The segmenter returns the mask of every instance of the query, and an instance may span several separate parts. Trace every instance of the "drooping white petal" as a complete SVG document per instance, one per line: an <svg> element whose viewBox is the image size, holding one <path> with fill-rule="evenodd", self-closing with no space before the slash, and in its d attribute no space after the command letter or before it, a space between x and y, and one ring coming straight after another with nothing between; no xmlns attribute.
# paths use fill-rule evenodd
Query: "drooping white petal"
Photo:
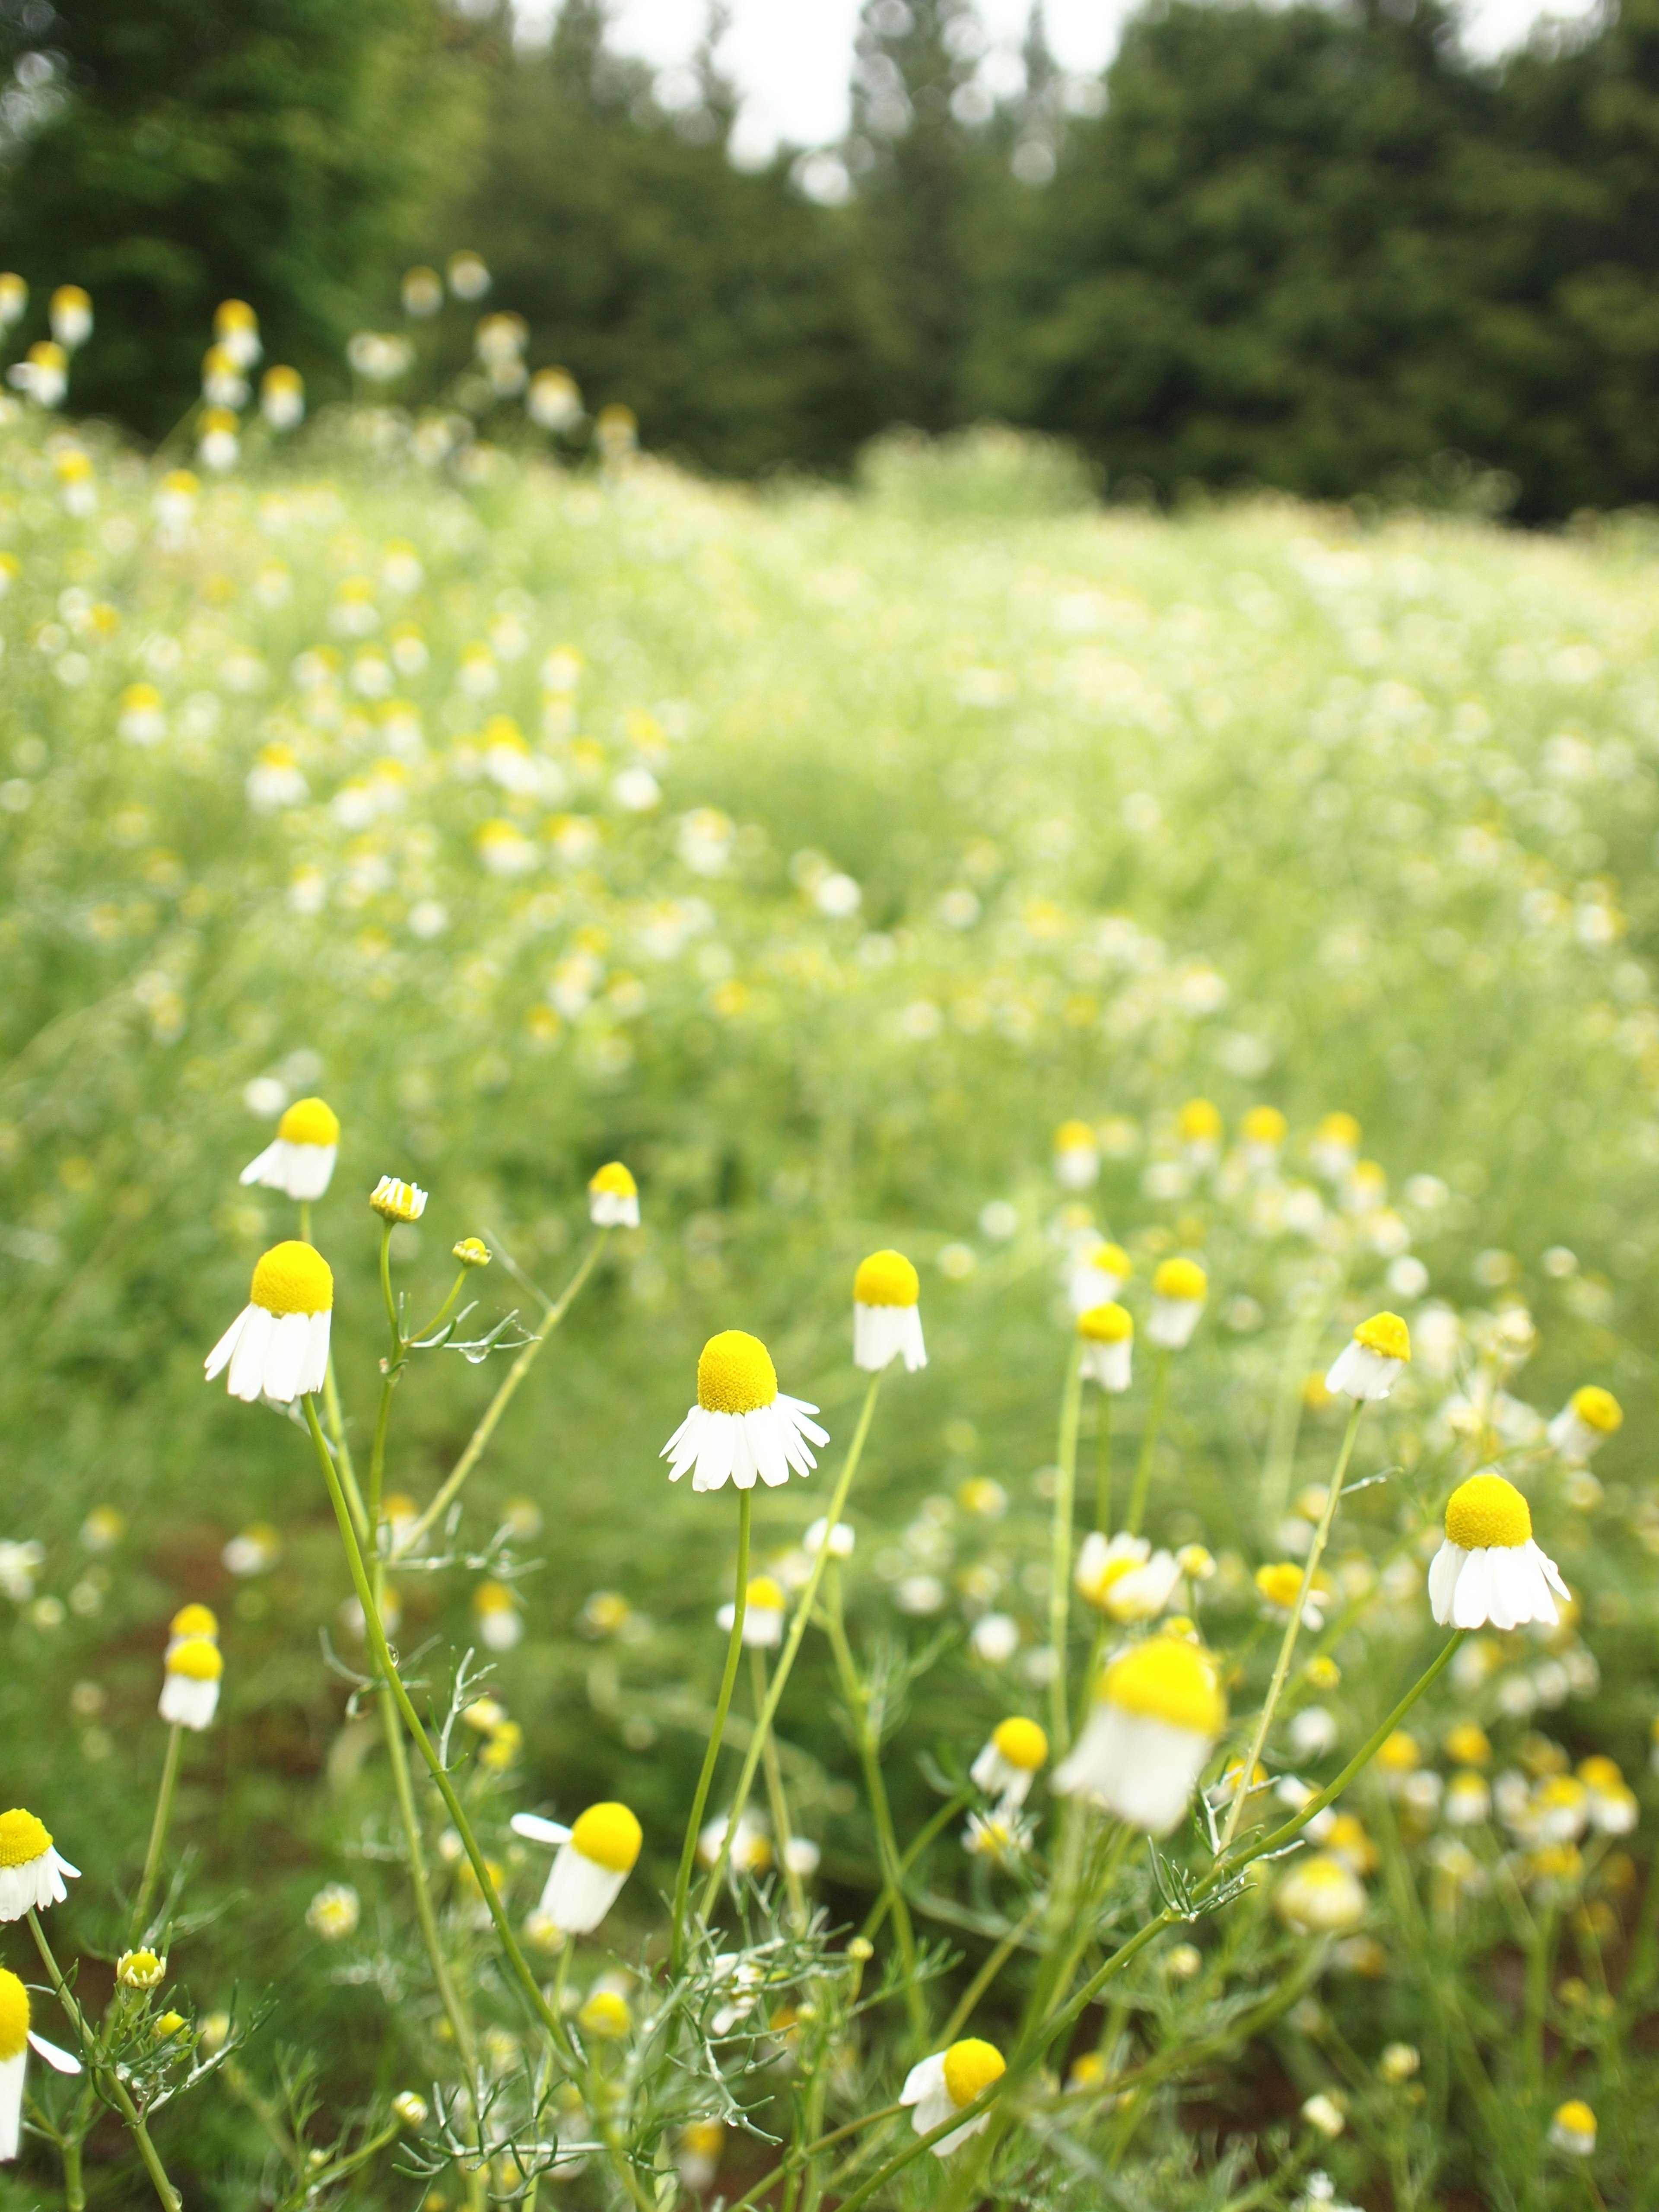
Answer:
<svg viewBox="0 0 1659 2212"><path fill-rule="evenodd" d="M290 1403L297 1394L308 1344L310 1316L296 1312L278 1316L264 1358L264 1395L275 1401Z"/></svg>
<svg viewBox="0 0 1659 2212"><path fill-rule="evenodd" d="M1483 1626L1491 1616L1492 1591L1488 1550L1481 1548L1468 1552L1459 1574L1452 1606L1452 1626L1470 1630Z"/></svg>
<svg viewBox="0 0 1659 2212"><path fill-rule="evenodd" d="M204 1365L205 1379L213 1381L231 1358L252 1309L246 1306L207 1357Z"/></svg>
<svg viewBox="0 0 1659 2212"><path fill-rule="evenodd" d="M532 1814L520 1813L513 1815L509 1824L513 1832L527 1839L559 1845L568 1842L572 1832L567 1826Z"/></svg>
<svg viewBox="0 0 1659 2212"><path fill-rule="evenodd" d="M286 1148L280 1138L273 1141L241 1171L239 1180L242 1186L268 1183L274 1170L277 1168L280 1155Z"/></svg>
<svg viewBox="0 0 1659 2212"><path fill-rule="evenodd" d="M266 1354L276 1328L276 1316L259 1306L251 1304L245 1311L245 1324L232 1357L228 1378L228 1394L246 1402L252 1402L263 1394Z"/></svg>
<svg viewBox="0 0 1659 2212"><path fill-rule="evenodd" d="M325 1383L330 1351L331 1321L331 1309L310 1316L307 1356L300 1380L299 1395L313 1395L322 1390Z"/></svg>
<svg viewBox="0 0 1659 2212"><path fill-rule="evenodd" d="M945 2085L945 2053L940 2052L928 2056L911 2068L900 2093L899 2102L902 2105L915 2105L932 2095L948 2095Z"/></svg>
<svg viewBox="0 0 1659 2212"><path fill-rule="evenodd" d="M77 2057L31 2030L27 2039L38 2055L57 2071L64 2075L79 2075L82 2070L82 2063Z"/></svg>
<svg viewBox="0 0 1659 2212"><path fill-rule="evenodd" d="M27 2050L20 2051L15 2057L0 2063L0 2161L8 2162L15 2159L19 2152L21 2108L27 2060Z"/></svg>
<svg viewBox="0 0 1659 2212"><path fill-rule="evenodd" d="M1428 1590L1432 1616L1437 1625L1447 1625L1450 1620L1453 1599L1460 1571L1468 1553L1448 1539L1443 1542L1430 1567L1428 1577Z"/></svg>
<svg viewBox="0 0 1659 2212"><path fill-rule="evenodd" d="M568 1841L559 1848L544 1890L540 1906L557 1927L569 1935L590 1932L603 1919L626 1881L626 1875L599 1866Z"/></svg>

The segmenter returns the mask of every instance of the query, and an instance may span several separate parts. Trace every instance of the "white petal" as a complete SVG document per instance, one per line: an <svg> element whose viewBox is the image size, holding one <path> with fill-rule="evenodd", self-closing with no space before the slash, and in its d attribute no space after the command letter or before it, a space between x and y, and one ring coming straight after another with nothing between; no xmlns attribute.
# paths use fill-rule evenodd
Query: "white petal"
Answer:
<svg viewBox="0 0 1659 2212"><path fill-rule="evenodd" d="M36 2052L54 2069L63 2075L78 2075L82 2069L80 2059L32 2031L28 2034L28 2042Z"/></svg>
<svg viewBox="0 0 1659 2212"><path fill-rule="evenodd" d="M253 1309L250 1306L243 1309L208 1356L204 1364L205 1378L210 1381L215 1379L231 1358L247 1319Z"/></svg>
<svg viewBox="0 0 1659 2212"><path fill-rule="evenodd" d="M775 1487L787 1483L791 1468L786 1449L787 1426L774 1407L768 1407L744 1417L746 1436L756 1459L762 1480L769 1486Z"/></svg>
<svg viewBox="0 0 1659 2212"><path fill-rule="evenodd" d="M270 1182L271 1170L276 1168L281 1152L286 1149L281 1139L276 1139L269 1146L242 1170L239 1179L240 1185L264 1184Z"/></svg>
<svg viewBox="0 0 1659 2212"><path fill-rule="evenodd" d="M569 1841L571 1832L568 1826L532 1814L520 1813L513 1815L509 1824L514 1832L529 1839L559 1845Z"/></svg>
<svg viewBox="0 0 1659 2212"><path fill-rule="evenodd" d="M307 1350L300 1380L299 1395L309 1395L320 1392L325 1384L330 1351L331 1324L331 1310L322 1311L310 1316Z"/></svg>
<svg viewBox="0 0 1659 2212"><path fill-rule="evenodd" d="M1546 1580L1551 1588L1564 1600L1570 1600L1571 1594L1554 1561L1538 1547L1534 1540L1528 1539L1528 1548L1535 1554Z"/></svg>
<svg viewBox="0 0 1659 2212"><path fill-rule="evenodd" d="M932 2095L946 2094L945 2087L945 2052L939 2052L924 2058L911 2069L900 2092L900 2104L914 2105Z"/></svg>
<svg viewBox="0 0 1659 2212"><path fill-rule="evenodd" d="M1474 1629L1485 1625L1490 1616L1492 1599L1492 1581L1487 1548L1478 1548L1469 1552L1459 1574L1452 1606L1452 1625L1459 1628Z"/></svg>
<svg viewBox="0 0 1659 2212"><path fill-rule="evenodd" d="M701 1491L719 1490L730 1477L733 1468L735 1416L699 1409L702 1414L693 1488Z"/></svg>
<svg viewBox="0 0 1659 2212"><path fill-rule="evenodd" d="M310 1316L296 1312L278 1316L264 1359L264 1395L279 1403L290 1403L297 1394L308 1345Z"/></svg>
<svg viewBox="0 0 1659 2212"><path fill-rule="evenodd" d="M10 2161L18 2156L21 2126L21 2115L27 2051L21 2050L15 2057L0 2063L0 2161Z"/></svg>
<svg viewBox="0 0 1659 2212"><path fill-rule="evenodd" d="M246 1310L244 1327L232 1358L228 1379L229 1395L251 1403L263 1392L265 1356L276 1324L276 1316L255 1304Z"/></svg>
<svg viewBox="0 0 1659 2212"><path fill-rule="evenodd" d="M730 1424L732 1480L739 1490L753 1489L758 1472L755 1449L755 1441L750 1425L753 1415L734 1415L726 1417Z"/></svg>
<svg viewBox="0 0 1659 2212"><path fill-rule="evenodd" d="M1443 1544L1431 1565L1428 1577L1428 1590L1433 1619L1438 1625L1446 1625L1449 1620L1454 1594L1462 1565L1468 1554L1448 1539Z"/></svg>

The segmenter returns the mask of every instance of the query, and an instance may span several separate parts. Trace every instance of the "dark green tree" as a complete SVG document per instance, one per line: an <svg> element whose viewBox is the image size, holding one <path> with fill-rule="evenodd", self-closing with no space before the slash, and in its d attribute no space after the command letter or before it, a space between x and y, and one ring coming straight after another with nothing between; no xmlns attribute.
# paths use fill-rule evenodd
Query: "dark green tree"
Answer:
<svg viewBox="0 0 1659 2212"><path fill-rule="evenodd" d="M432 0L9 0L0 14L0 59L23 88L0 151L0 258L34 287L33 336L43 325L46 293L64 281L82 284L94 295L97 334L75 368L74 404L114 413L150 434L167 428L195 398L215 305L226 295L245 297L260 315L270 355L290 361L315 382L341 381L340 349L350 331L392 296L401 265L432 240L470 150L476 74L469 48L477 40Z"/></svg>

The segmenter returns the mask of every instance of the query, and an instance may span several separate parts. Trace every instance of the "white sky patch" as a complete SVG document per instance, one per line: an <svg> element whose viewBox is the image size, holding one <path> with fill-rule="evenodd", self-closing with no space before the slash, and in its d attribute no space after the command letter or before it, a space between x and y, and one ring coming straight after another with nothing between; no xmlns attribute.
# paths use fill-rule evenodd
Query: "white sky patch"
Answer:
<svg viewBox="0 0 1659 2212"><path fill-rule="evenodd" d="M738 159L763 160L780 141L799 146L821 146L841 138L848 125L848 76L860 0L735 0L732 27L720 53L722 64L740 88L744 104L733 144ZM644 58L663 70L684 64L696 45L705 18L704 0L617 0L611 40L618 51ZM1097 73L1110 58L1134 0L1046 0L1049 43L1061 67L1079 73ZM1537 0L1469 0L1465 41L1472 52L1490 58L1520 42L1542 15L1572 20L1589 12L1594 0L1571 0L1546 8ZM1016 50L1024 38L1029 0L981 0L981 15L995 45ZM543 35L556 10L557 0L517 0L520 36L528 41Z"/></svg>

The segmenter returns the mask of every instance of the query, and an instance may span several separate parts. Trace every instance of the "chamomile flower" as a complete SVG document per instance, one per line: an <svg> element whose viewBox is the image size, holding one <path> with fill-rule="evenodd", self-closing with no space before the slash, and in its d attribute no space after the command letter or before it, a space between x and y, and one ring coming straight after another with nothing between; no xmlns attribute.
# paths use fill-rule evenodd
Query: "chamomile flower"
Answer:
<svg viewBox="0 0 1659 2212"><path fill-rule="evenodd" d="M388 1176L382 1176L368 1198L371 1207L390 1223L411 1223L419 1219L423 1213L428 1201L428 1194L418 1186Z"/></svg>
<svg viewBox="0 0 1659 2212"><path fill-rule="evenodd" d="M629 1169L619 1162L611 1162L599 1168L588 1184L590 1220L596 1225L637 1228L640 1224L640 1209L636 1182Z"/></svg>
<svg viewBox="0 0 1659 2212"><path fill-rule="evenodd" d="M1442 1815L1449 1826L1456 1826L1477 1825L1489 1818L1492 1796L1486 1778L1476 1771L1466 1769L1455 1773L1448 1784L1442 1803Z"/></svg>
<svg viewBox="0 0 1659 2212"><path fill-rule="evenodd" d="M676 2169L682 2185L690 2191L706 2191L716 2176L726 2130L719 2118L706 2118L688 2123L680 2131L675 2154Z"/></svg>
<svg viewBox="0 0 1659 2212"><path fill-rule="evenodd" d="M693 1490L719 1490L730 1478L739 1489L750 1489L757 1478L774 1487L787 1482L791 1468L805 1478L817 1463L810 1446L827 1443L829 1434L810 1419L817 1407L780 1393L771 1357L761 1340L743 1331L726 1330L708 1340L698 1361L696 1402L659 1455L672 1460L670 1480L678 1480L689 1466L694 1469Z"/></svg>
<svg viewBox="0 0 1659 2212"><path fill-rule="evenodd" d="M361 1901L357 1891L350 1884L327 1884L311 1899L305 1916L307 1925L326 1943L342 1941L355 1932L361 1919Z"/></svg>
<svg viewBox="0 0 1659 2212"><path fill-rule="evenodd" d="M914 1265L896 1250L884 1249L867 1256L858 1267L854 1281L854 1364L865 1371L881 1372L896 1358L902 1357L908 1371L914 1372L927 1364L919 1310L919 1277Z"/></svg>
<svg viewBox="0 0 1659 2212"><path fill-rule="evenodd" d="M1008 2063L994 2043L981 2043L977 2036L969 2036L947 2051L938 2051L910 2069L899 2093L899 2104L915 2106L909 2122L919 2136L931 2135L935 2128L982 2095L1008 2071ZM939 2139L933 2148L934 2158L945 2158L982 2129L992 2116L987 2111Z"/></svg>
<svg viewBox="0 0 1659 2212"><path fill-rule="evenodd" d="M1178 1118L1178 1133L1184 1157L1190 1166L1200 1169L1213 1166L1219 1156L1224 1126L1220 1112L1212 1101L1200 1097L1189 1100L1181 1108Z"/></svg>
<svg viewBox="0 0 1659 2212"><path fill-rule="evenodd" d="M67 1899L64 1876L78 1877L79 1871L56 1852L52 1836L36 1815L21 1808L0 1813L0 1923L14 1921Z"/></svg>
<svg viewBox="0 0 1659 2212"><path fill-rule="evenodd" d="M241 1172L240 1182L278 1189L294 1200L308 1201L320 1198L327 1189L337 1154L340 1125L335 1114L320 1098L296 1101L281 1115L276 1139Z"/></svg>
<svg viewBox="0 0 1659 2212"><path fill-rule="evenodd" d="M1023 1806L1037 1773L1048 1757L1048 1741L1045 1730L1036 1723L1022 1716L1012 1716L999 1723L969 1770L975 1784L988 1795L999 1797L1005 1810Z"/></svg>
<svg viewBox="0 0 1659 2212"><path fill-rule="evenodd" d="M1239 1133L1246 1164L1260 1173L1276 1166L1288 1131L1285 1115L1277 1108L1263 1105L1249 1109L1241 1122Z"/></svg>
<svg viewBox="0 0 1659 2212"><path fill-rule="evenodd" d="M587 1934L604 1919L637 1861L643 1839L640 1823L629 1807L608 1801L588 1807L568 1830L532 1815L515 1815L511 1824L515 1832L532 1839L557 1842L558 1849L543 1892L539 1908L558 1929L568 1935Z"/></svg>
<svg viewBox="0 0 1659 2212"><path fill-rule="evenodd" d="M166 1657L170 1661L174 1651L186 1640L203 1639L216 1644L219 1632L217 1618L210 1607L192 1601L179 1609L170 1620Z"/></svg>
<svg viewBox="0 0 1659 2212"><path fill-rule="evenodd" d="M1080 1315L1115 1300L1122 1287L1133 1273L1133 1261L1121 1246L1109 1241L1096 1243L1069 1264L1067 1278L1068 1293L1073 1311Z"/></svg>
<svg viewBox="0 0 1659 2212"><path fill-rule="evenodd" d="M1567 1404L1550 1423L1547 1432L1550 1443L1561 1456L1574 1464L1584 1464L1622 1425L1624 1412L1613 1395L1597 1385L1586 1385L1575 1391Z"/></svg>
<svg viewBox="0 0 1659 2212"><path fill-rule="evenodd" d="M27 2056L30 2047L59 2074L77 2075L82 2070L78 2059L33 2032L29 1993L21 1980L9 1970L0 1969L0 2162L10 2162L19 2154L21 2111Z"/></svg>
<svg viewBox="0 0 1659 2212"><path fill-rule="evenodd" d="M523 1618L510 1587L494 1579L485 1579L475 1589L472 1603L479 1636L488 1649L500 1653L514 1649L522 1638L524 1629Z"/></svg>
<svg viewBox="0 0 1659 2212"><path fill-rule="evenodd" d="M786 1600L781 1586L772 1577L763 1575L752 1578L748 1583L741 1641L745 1648L776 1649L781 1642L786 1613ZM735 1616L735 1605L729 1601L718 1610L717 1626L729 1635Z"/></svg>
<svg viewBox="0 0 1659 2212"><path fill-rule="evenodd" d="M1014 1809L1005 1799L990 1813L970 1812L962 1837L963 1849L970 1856L988 1858L1001 1867L1011 1867L1030 1850L1034 1832L1030 1820Z"/></svg>
<svg viewBox="0 0 1659 2212"><path fill-rule="evenodd" d="M1163 1261L1154 1273L1152 1306L1147 1326L1147 1336L1154 1345L1169 1349L1182 1349L1190 1340L1204 1310L1208 1291L1207 1278L1202 1267L1189 1258L1176 1257Z"/></svg>
<svg viewBox="0 0 1659 2212"><path fill-rule="evenodd" d="M224 1663L216 1642L204 1635L179 1638L169 1646L165 1663L164 1680L159 1702L160 1717L166 1722L202 1733L210 1726L216 1712Z"/></svg>
<svg viewBox="0 0 1659 2212"><path fill-rule="evenodd" d="M1553 2147L1575 2157L1590 2157L1596 2148L1597 2123L1594 2112L1583 2100L1573 2100L1562 2104L1554 2113L1549 2131L1549 2142Z"/></svg>
<svg viewBox="0 0 1659 2212"><path fill-rule="evenodd" d="M1358 1161L1362 1131L1360 1123L1350 1113L1337 1111L1327 1115L1318 1126L1311 1148L1311 1157L1316 1170L1332 1182L1343 1182L1352 1171Z"/></svg>
<svg viewBox="0 0 1659 2212"><path fill-rule="evenodd" d="M1054 1777L1053 1786L1059 1794L1076 1794L1153 1835L1168 1833L1182 1817L1201 1771L1226 1722L1226 1705L1212 1661L1199 1646L1175 1637L1158 1636L1125 1650L1103 1671L1092 1710L1075 1747Z"/></svg>
<svg viewBox="0 0 1659 2212"><path fill-rule="evenodd" d="M1254 1580L1269 1617L1280 1621L1288 1620L1302 1584L1304 1568L1294 1561L1266 1564L1256 1571ZM1315 1633L1323 1626L1325 1608L1330 1595L1330 1585L1324 1577L1316 1574L1303 1604L1302 1624Z"/></svg>
<svg viewBox="0 0 1659 2212"><path fill-rule="evenodd" d="M1361 1322L1325 1376L1325 1389L1333 1395L1344 1395L1355 1401L1386 1400L1409 1364L1411 1357L1409 1332L1404 1321L1390 1312L1381 1312Z"/></svg>
<svg viewBox="0 0 1659 2212"><path fill-rule="evenodd" d="M1273 1909L1288 1927L1300 1933L1334 1933L1348 1931L1364 1919L1367 1908L1366 1893L1359 1880L1345 1860L1330 1852L1317 1852L1298 1859L1281 1879L1273 1892Z"/></svg>
<svg viewBox="0 0 1659 2212"><path fill-rule="evenodd" d="M1626 1834L1634 1828L1639 1817L1639 1802L1626 1782L1616 1762L1602 1755L1592 1755L1581 1761L1577 1774L1587 1790L1589 1824L1601 1833Z"/></svg>
<svg viewBox="0 0 1659 2212"><path fill-rule="evenodd" d="M1530 1510L1523 1495L1504 1478L1489 1472L1473 1476L1453 1492L1445 1514L1445 1540L1430 1567L1427 1587L1435 1621L1468 1630L1490 1624L1505 1631L1536 1620L1555 1625L1559 1618L1552 1592L1564 1599L1570 1594L1555 1565L1533 1540Z"/></svg>
<svg viewBox="0 0 1659 2212"><path fill-rule="evenodd" d="M262 1395L283 1404L321 1389L327 1368L333 1295L332 1271L312 1245L290 1239L265 1252L255 1267L248 1303L205 1360L205 1376L210 1382L228 1365L228 1388L230 1394L249 1403Z"/></svg>
<svg viewBox="0 0 1659 2212"><path fill-rule="evenodd" d="M726 1856L729 1875L763 1874L772 1863L772 1843L760 1818L746 1808L738 1819ZM699 1833L696 1849L700 1863L711 1869L717 1866L726 1841L730 1816L721 1813L708 1822Z"/></svg>
<svg viewBox="0 0 1659 2212"><path fill-rule="evenodd" d="M1178 1559L1165 1549L1154 1553L1148 1540L1121 1531L1109 1540L1097 1530L1087 1534L1079 1550L1075 1573L1075 1586L1084 1601L1117 1622L1152 1620L1169 1604L1182 1571Z"/></svg>
<svg viewBox="0 0 1659 2212"><path fill-rule="evenodd" d="M1129 1389L1132 1378L1133 1321L1127 1309L1115 1302L1104 1303L1083 1311L1077 1320L1077 1332L1082 1345L1081 1374L1109 1394L1119 1395Z"/></svg>
<svg viewBox="0 0 1659 2212"><path fill-rule="evenodd" d="M261 381L259 403L262 416L270 428L280 433L295 428L304 417L306 404L304 380L299 371L285 364L275 364L266 370Z"/></svg>
<svg viewBox="0 0 1659 2212"><path fill-rule="evenodd" d="M1095 1132L1088 1123L1075 1119L1060 1123L1054 1135L1054 1172L1063 1188L1073 1190L1085 1189L1095 1182L1099 1175L1100 1156Z"/></svg>
<svg viewBox="0 0 1659 2212"><path fill-rule="evenodd" d="M53 338L58 345L71 352L88 341L94 328L93 304L88 293L79 285L67 284L58 287L52 295L49 306L49 319Z"/></svg>

